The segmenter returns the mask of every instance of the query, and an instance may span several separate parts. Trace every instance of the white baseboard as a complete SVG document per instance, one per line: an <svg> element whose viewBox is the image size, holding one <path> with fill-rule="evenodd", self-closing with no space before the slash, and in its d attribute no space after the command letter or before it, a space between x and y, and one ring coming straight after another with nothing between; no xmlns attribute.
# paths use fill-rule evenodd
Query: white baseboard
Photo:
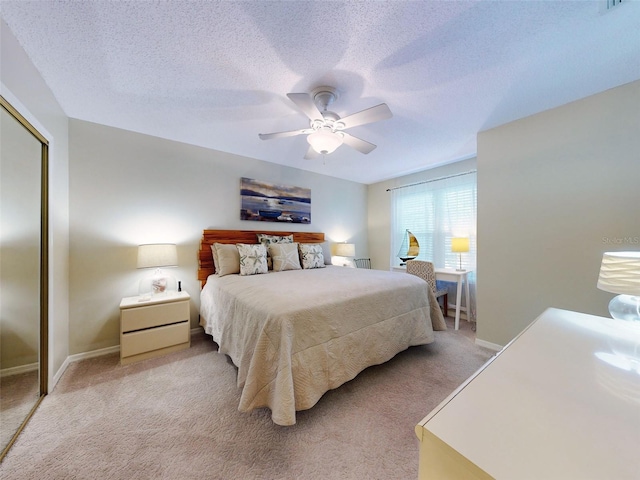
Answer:
<svg viewBox="0 0 640 480"><path fill-rule="evenodd" d="M77 361L96 357L113 353L120 352L120 345L114 346L73 355L67 357L66 364ZM198 335L202 333L202 327L197 327L190 330L190 336Z"/></svg>
<svg viewBox="0 0 640 480"><path fill-rule="evenodd" d="M0 378L3 378L24 373L32 372L33 371L37 371L39 367L39 363L33 363L31 364L21 365L19 366L7 368L0 370Z"/></svg>
<svg viewBox="0 0 640 480"><path fill-rule="evenodd" d="M49 392L51 392L66 370L70 363L100 356L118 352L120 351L120 345L110 347L72 355L67 357L58 371L54 376L49 389ZM203 331L202 327L197 327L190 330L190 336L201 335ZM37 369L37 363L35 368Z"/></svg>
<svg viewBox="0 0 640 480"><path fill-rule="evenodd" d="M53 376L51 381L48 382L48 393L52 392L66 370L70 362L68 356L58 370Z"/></svg>
<svg viewBox="0 0 640 480"><path fill-rule="evenodd" d="M118 352L120 351L120 346L118 345L116 346L108 347L101 349L91 351L72 355L66 358L69 363L75 362L81 360L87 359Z"/></svg>
<svg viewBox="0 0 640 480"><path fill-rule="evenodd" d="M479 339L476 338L475 343L476 345L493 350L497 352L501 351L504 347L500 345L489 342Z"/></svg>

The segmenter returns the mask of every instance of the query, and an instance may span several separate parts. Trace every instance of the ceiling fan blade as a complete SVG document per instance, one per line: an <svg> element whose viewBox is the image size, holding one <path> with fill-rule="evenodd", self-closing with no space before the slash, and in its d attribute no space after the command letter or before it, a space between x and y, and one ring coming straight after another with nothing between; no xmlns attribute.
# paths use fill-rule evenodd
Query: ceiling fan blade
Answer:
<svg viewBox="0 0 640 480"><path fill-rule="evenodd" d="M343 143L355 149L364 154L368 154L376 148L376 145L356 137L345 132L341 132L343 136Z"/></svg>
<svg viewBox="0 0 640 480"><path fill-rule="evenodd" d="M293 101L304 114L311 120L322 120L323 118L322 114L315 104L313 98L309 94L305 93L288 93L287 95L289 99Z"/></svg>
<svg viewBox="0 0 640 480"><path fill-rule="evenodd" d="M309 160L311 160L319 157L321 155L318 153L310 146L307 152L304 157L304 159Z"/></svg>
<svg viewBox="0 0 640 480"><path fill-rule="evenodd" d="M378 105L347 116L340 119L339 122L343 123L346 126L343 128L349 128L378 121L387 119L393 117L392 113L387 105L385 103Z"/></svg>
<svg viewBox="0 0 640 480"><path fill-rule="evenodd" d="M260 139L265 140L276 138L281 138L294 136L311 133L314 131L311 129L303 129L301 130L290 131L264 134L259 134Z"/></svg>

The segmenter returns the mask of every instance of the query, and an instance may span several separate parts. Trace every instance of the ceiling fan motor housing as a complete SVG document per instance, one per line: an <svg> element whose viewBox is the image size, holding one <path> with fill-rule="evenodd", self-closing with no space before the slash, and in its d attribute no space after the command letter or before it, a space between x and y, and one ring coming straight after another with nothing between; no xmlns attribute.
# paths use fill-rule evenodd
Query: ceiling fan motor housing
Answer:
<svg viewBox="0 0 640 480"><path fill-rule="evenodd" d="M327 107L337 100L339 96L338 92L335 88L327 86L316 87L311 93L311 96L321 112L327 110Z"/></svg>

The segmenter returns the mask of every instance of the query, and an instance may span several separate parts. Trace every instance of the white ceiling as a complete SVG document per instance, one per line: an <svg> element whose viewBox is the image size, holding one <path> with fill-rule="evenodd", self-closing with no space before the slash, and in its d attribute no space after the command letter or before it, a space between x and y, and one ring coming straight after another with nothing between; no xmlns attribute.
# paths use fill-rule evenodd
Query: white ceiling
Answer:
<svg viewBox="0 0 640 480"><path fill-rule="evenodd" d="M477 132L611 88L640 78L640 2L627 1L605 14L602 1L281 1L55 1L0 0L0 13L38 69L68 116L299 168L367 184L474 156ZM341 97L329 108L342 116L385 102L395 115L389 120L350 129L350 133L379 146L366 156L344 145L324 159L302 160L308 146L303 136L261 141L257 134L308 128L308 120L286 96L287 92L307 92L324 83L337 88Z"/></svg>

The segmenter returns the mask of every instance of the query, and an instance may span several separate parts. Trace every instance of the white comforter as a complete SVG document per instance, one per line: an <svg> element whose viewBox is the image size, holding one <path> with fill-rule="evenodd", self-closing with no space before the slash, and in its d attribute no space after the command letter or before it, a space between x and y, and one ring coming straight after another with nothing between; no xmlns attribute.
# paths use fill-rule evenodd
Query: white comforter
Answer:
<svg viewBox="0 0 640 480"><path fill-rule="evenodd" d="M238 370L237 382L242 391L239 410L245 412L261 407L270 407L273 420L278 425L295 425L295 412L312 407L326 391L337 387L350 380L367 367L385 362L410 346L434 342L430 308L437 315L440 311L425 282L417 277L402 273L328 266L321 269L288 271L248 276L230 275L222 277L210 276L201 294L201 325L219 346L219 352L229 355ZM442 329L444 322L440 313L435 329Z"/></svg>

